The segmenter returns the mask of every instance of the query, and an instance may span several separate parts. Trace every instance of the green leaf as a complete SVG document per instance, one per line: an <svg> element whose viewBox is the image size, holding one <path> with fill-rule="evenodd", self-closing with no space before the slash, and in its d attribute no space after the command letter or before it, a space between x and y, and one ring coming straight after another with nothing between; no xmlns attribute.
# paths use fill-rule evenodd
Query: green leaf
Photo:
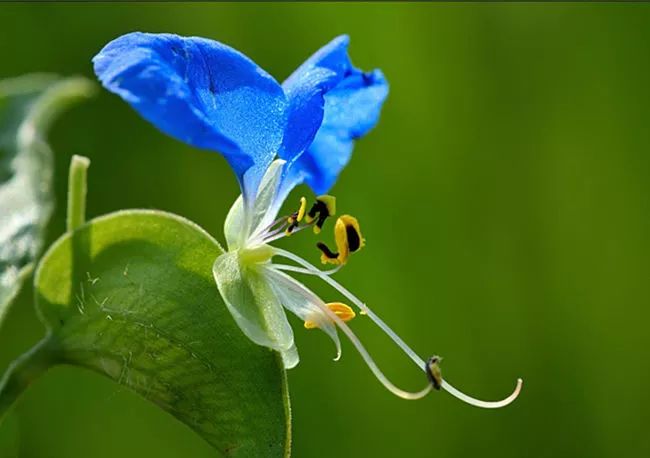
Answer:
<svg viewBox="0 0 650 458"><path fill-rule="evenodd" d="M35 275L37 309L48 330L47 337L29 354L17 361L0 387L0 414L35 377L54 364L69 364L90 369L105 375L149 399L193 429L225 456L252 457L281 457L289 454L290 428L288 394L285 374L277 353L254 344L241 333L224 305L212 277L212 263L223 251L216 241L196 225L180 217L156 211L132 210L114 213L91 221L60 238L43 257Z"/></svg>
<svg viewBox="0 0 650 458"><path fill-rule="evenodd" d="M42 249L44 229L53 208L53 193L52 189L53 167L52 152L45 140L48 127L64 109L77 100L88 97L94 90L94 84L83 78L60 79L52 75L32 75L18 78L0 81L0 213L1 217L0 232L0 324L10 302L17 293L24 279L31 270L34 261Z"/></svg>

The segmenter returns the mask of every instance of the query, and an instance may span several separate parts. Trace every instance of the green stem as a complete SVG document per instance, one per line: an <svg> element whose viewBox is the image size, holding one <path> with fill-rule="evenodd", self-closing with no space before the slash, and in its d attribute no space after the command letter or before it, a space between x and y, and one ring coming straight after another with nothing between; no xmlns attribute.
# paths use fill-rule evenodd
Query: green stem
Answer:
<svg viewBox="0 0 650 458"><path fill-rule="evenodd" d="M54 80L45 75L35 75L27 81L20 77L20 82L27 87L31 84L35 88L47 83L49 87L36 101L29 111L26 123L32 125L35 131L42 132L46 132L52 122L56 119L57 115L75 103L93 96L97 91L97 85L83 77L75 77L63 79L51 84Z"/></svg>
<svg viewBox="0 0 650 458"><path fill-rule="evenodd" d="M74 155L72 158L69 171L68 194L67 221L67 231L70 233L85 223L86 198L87 188L87 170L90 164L90 160L86 157Z"/></svg>
<svg viewBox="0 0 650 458"><path fill-rule="evenodd" d="M47 336L26 353L21 356L11 364L0 381L0 422L12 406L29 385L53 365L55 358L55 350L51 339Z"/></svg>

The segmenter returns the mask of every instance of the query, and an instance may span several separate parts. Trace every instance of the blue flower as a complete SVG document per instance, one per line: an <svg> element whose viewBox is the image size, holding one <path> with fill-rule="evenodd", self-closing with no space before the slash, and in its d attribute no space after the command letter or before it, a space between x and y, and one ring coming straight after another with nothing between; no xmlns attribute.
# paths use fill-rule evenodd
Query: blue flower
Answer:
<svg viewBox="0 0 650 458"><path fill-rule="evenodd" d="M323 48L293 73L282 85L245 55L219 42L195 37L186 38L170 34L152 34L135 32L119 37L108 44L93 60L96 74L107 89L119 95L146 119L168 135L196 147L220 152L235 171L246 197L251 200L261 178L276 155L287 161L282 189L285 195L297 184L306 181L318 195L328 192L350 157L355 139L364 135L377 123L381 107L388 93L388 84L380 71L364 73L354 67L347 56L348 36L340 36Z"/></svg>
<svg viewBox="0 0 650 458"><path fill-rule="evenodd" d="M213 268L214 278L225 303L242 332L254 342L280 352L286 368L293 368L299 360L292 330L285 313L285 308L302 319L307 329L319 328L331 337L337 348L337 360L342 353L336 328L343 331L357 349L377 378L394 394L407 399L416 399L441 388L474 405L491 408L506 405L518 395L521 381L512 396L497 402L480 401L462 394L441 377L437 356L424 361L371 310L332 277L365 243L358 220L350 215L341 215L334 224L335 249L319 241L322 263L336 265L332 270L323 271L289 251L272 246L272 242L308 228L319 234L327 219L336 213L336 200L327 194L351 156L355 140L367 134L376 124L388 92L388 84L381 71L363 72L352 65L348 55L349 37L340 36L324 46L298 68L282 85L245 55L219 42L201 38L136 32L122 36L107 44L93 60L96 74L106 88L120 96L148 121L170 136L196 147L222 153L235 173L242 190L227 216L224 227L228 250L216 259ZM357 315L352 308L341 302L326 302L286 272L315 276L323 280L376 324L427 374L429 381L423 391L412 393L399 389L384 376L347 323ZM291 190L303 181L318 195L310 209L304 196L295 212L276 219L277 213ZM274 258L284 258L295 264L284 264L273 262Z"/></svg>

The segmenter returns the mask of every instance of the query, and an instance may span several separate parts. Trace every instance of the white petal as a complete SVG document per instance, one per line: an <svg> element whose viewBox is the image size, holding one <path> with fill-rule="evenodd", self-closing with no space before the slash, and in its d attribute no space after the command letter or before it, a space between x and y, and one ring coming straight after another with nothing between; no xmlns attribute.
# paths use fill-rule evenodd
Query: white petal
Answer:
<svg viewBox="0 0 650 458"><path fill-rule="evenodd" d="M261 180L254 202L247 207L241 194L232 206L225 220L224 231L229 250L233 251L244 246L246 241L250 238L263 232L274 220L282 202L276 202L278 188L282 175L282 171L285 161L279 159L272 162Z"/></svg>
<svg viewBox="0 0 650 458"><path fill-rule="evenodd" d="M276 217L277 206L273 206L277 193L282 174L283 167L286 161L278 159L271 163L261 181L255 201L252 210L250 229L249 234L256 235L270 225ZM272 207L276 208L274 212Z"/></svg>
<svg viewBox="0 0 650 458"><path fill-rule="evenodd" d="M213 274L219 290L228 309L238 325L247 337L257 344L282 352L290 351L295 353L293 332L288 322L285 312L261 270L260 265L242 268L240 264L237 252L230 252L222 255L216 260L213 266ZM297 355L290 359L295 360Z"/></svg>
<svg viewBox="0 0 650 458"><path fill-rule="evenodd" d="M240 194L233 204L225 220L224 227L224 232L229 252L230 251L234 251L240 248L245 241L248 235L245 226L244 203L242 194Z"/></svg>
<svg viewBox="0 0 650 458"><path fill-rule="evenodd" d="M302 292L305 287L300 285L302 288L294 286L299 282L291 277L281 272L274 270L272 264L265 268L265 276L282 305L296 315L303 321L312 321L316 323L319 329L323 330L334 342L336 349L336 361L341 357L341 347L335 324L322 309L326 305L321 301L320 305L314 302L312 297L306 295Z"/></svg>

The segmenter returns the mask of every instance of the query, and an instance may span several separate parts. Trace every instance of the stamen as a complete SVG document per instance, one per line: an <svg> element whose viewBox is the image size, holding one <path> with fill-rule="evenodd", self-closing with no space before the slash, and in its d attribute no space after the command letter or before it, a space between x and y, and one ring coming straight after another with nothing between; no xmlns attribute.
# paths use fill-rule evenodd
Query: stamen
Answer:
<svg viewBox="0 0 650 458"><path fill-rule="evenodd" d="M334 196L327 195L317 196L316 201L307 214L305 218L306 223L311 225L315 220L314 233L319 234L327 218L336 214L336 200Z"/></svg>
<svg viewBox="0 0 650 458"><path fill-rule="evenodd" d="M357 219L349 215L342 215L337 221L335 228L335 236L338 246L339 240L343 241L344 240L350 253L353 253L359 250L365 246L365 239L362 237L359 224Z"/></svg>
<svg viewBox="0 0 650 458"><path fill-rule="evenodd" d="M299 232L309 227L308 224L304 226L300 226L291 232L291 234L287 234L284 227L283 227L268 234L258 242L261 243L267 244L285 237Z"/></svg>
<svg viewBox="0 0 650 458"><path fill-rule="evenodd" d="M261 235L266 235L276 226L281 223L285 223L281 226L283 230L286 223L286 221L287 217L283 216L278 218L270 224L264 228L260 230L257 231L255 236L258 237Z"/></svg>
<svg viewBox="0 0 650 458"><path fill-rule="evenodd" d="M299 209L288 216L284 216L279 218L263 230L257 232L256 236L251 238L250 245L266 244L298 232L314 224L315 219L301 226L299 223L306 219L306 199L301 196ZM281 224L276 229L272 229L279 224Z"/></svg>
<svg viewBox="0 0 650 458"><path fill-rule="evenodd" d="M297 214L296 221L301 222L305 214L306 210L306 206L307 202L305 197L301 197L300 202L300 207Z"/></svg>
<svg viewBox="0 0 650 458"><path fill-rule="evenodd" d="M285 231L284 231L287 236L290 236L292 233L294 229L298 227L298 222L294 220L293 222L288 225Z"/></svg>
<svg viewBox="0 0 650 458"><path fill-rule="evenodd" d="M319 276L319 274L316 274L311 270L291 265L281 264L274 264L274 267L276 267L280 270L285 271L289 271L309 275L314 275ZM335 268L327 270L319 270L320 274L325 275L332 275L339 271L343 267L339 265ZM365 311L361 310L359 315L367 315Z"/></svg>
<svg viewBox="0 0 650 458"><path fill-rule="evenodd" d="M365 244L365 239L362 237L359 224L356 218L349 215L343 215L337 219L334 230L335 236L335 242L337 246L338 252L334 252L328 248L325 244L321 242L317 243L317 248L322 251L321 262L324 264L344 265L347 261L349 255L361 249Z"/></svg>
<svg viewBox="0 0 650 458"><path fill-rule="evenodd" d="M264 240L273 237L279 234L284 234L286 233L287 223L285 222L284 221L282 225L281 225L276 229L265 234L262 234L265 236L261 239Z"/></svg>
<svg viewBox="0 0 650 458"><path fill-rule="evenodd" d="M339 258L341 253L335 253L330 250L327 245L322 242L318 242L316 245L318 249L322 251L321 258L321 263L325 264L329 263L337 265L343 265Z"/></svg>
<svg viewBox="0 0 650 458"><path fill-rule="evenodd" d="M415 400L420 399L427 395L433 389L430 383L425 388L417 392L411 392L403 390L394 385L382 372L372 358L363 345L352 331L342 319L325 305L321 299L303 285L282 272L276 270L274 265L267 271L287 287L307 297L309 301L317 305L323 312L327 314L346 335L355 347L377 379L390 391L398 397L408 400Z"/></svg>
<svg viewBox="0 0 650 458"><path fill-rule="evenodd" d="M345 322L352 320L356 315L352 308L347 305L343 303L336 302L326 304L326 306L342 320ZM304 327L307 329L311 329L318 328L318 323L309 319L304 322Z"/></svg>
<svg viewBox="0 0 650 458"><path fill-rule="evenodd" d="M411 359L420 369L426 371L425 361L421 358L384 322L377 315L355 296L344 287L329 276L323 273L309 262L290 252L279 248L274 248L276 254L291 260L307 268L299 272L296 268L290 269L286 268L291 266L272 265L277 269L284 270L291 270L306 274L318 276L331 286L342 294L355 305L375 322ZM517 379L517 384L513 392L507 397L499 401L485 401L473 398L463 393L441 378L440 387L455 397L471 405L483 408L498 408L506 406L515 400L520 393L523 383L522 379Z"/></svg>
<svg viewBox="0 0 650 458"><path fill-rule="evenodd" d="M293 231L299 224L302 220L305 214L306 206L307 201L305 197L300 197L300 206L298 210L290 215L287 219L287 222L289 225L286 230L286 235L290 235Z"/></svg>
<svg viewBox="0 0 650 458"><path fill-rule="evenodd" d="M314 232L318 234L327 218L335 213L336 208L335 204L335 200L334 196L324 195L318 197L308 213L306 211L306 198L301 196L299 209L287 216L281 217L277 219L272 223L261 230L256 231L255 235L250 237L249 243L252 245L265 244L293 234L309 226L314 226ZM304 220L306 224L301 226L300 223Z"/></svg>
<svg viewBox="0 0 650 458"><path fill-rule="evenodd" d="M256 245L266 243L270 240L276 240L283 237L276 237L278 234L289 235L300 230L299 224L304 218L306 210L306 204L307 202L305 197L301 197L299 209L288 216L281 216L271 223L262 229L257 230L254 235L250 237L250 245Z"/></svg>

